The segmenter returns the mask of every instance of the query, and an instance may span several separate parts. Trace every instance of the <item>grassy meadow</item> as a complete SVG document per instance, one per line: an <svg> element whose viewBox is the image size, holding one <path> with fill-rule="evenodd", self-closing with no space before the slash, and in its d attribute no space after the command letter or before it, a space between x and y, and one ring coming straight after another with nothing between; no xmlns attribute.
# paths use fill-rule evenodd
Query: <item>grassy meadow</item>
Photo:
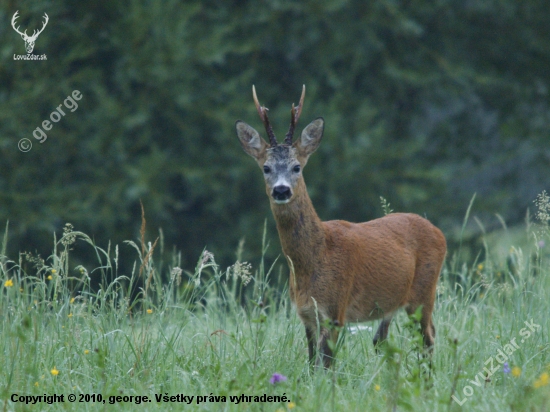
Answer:
<svg viewBox="0 0 550 412"><path fill-rule="evenodd" d="M418 355L420 338L415 321L401 312L391 325L389 341L377 354L371 342L379 322L342 329L333 370L314 372L308 365L304 330L289 301L286 269L278 269L281 265L267 265L261 257L253 265L240 261L242 250L237 251L237 262L229 268L218 267L212 254L205 249L193 271L182 269L176 252L169 262L160 260L163 240L148 242L143 229L140 241L102 247L68 225L54 238L52 255L45 259L24 252L12 258L5 256L7 233L4 237L0 269L0 411L85 410L309 411L550 411L550 316L550 266L548 225L530 224L522 229L524 244L510 244L506 253L495 253L487 240L476 258L467 258L461 247L449 251L439 284L434 318L437 334L430 372L428 359ZM76 249L88 249L98 257L95 267L72 266L71 253ZM64 395L63 404L31 403L37 395ZM136 259L131 273L120 273L119 259ZM498 240L507 239L507 230L503 229ZM69 394L77 395L74 403L68 401ZM264 234L263 249L269 247Z"/></svg>

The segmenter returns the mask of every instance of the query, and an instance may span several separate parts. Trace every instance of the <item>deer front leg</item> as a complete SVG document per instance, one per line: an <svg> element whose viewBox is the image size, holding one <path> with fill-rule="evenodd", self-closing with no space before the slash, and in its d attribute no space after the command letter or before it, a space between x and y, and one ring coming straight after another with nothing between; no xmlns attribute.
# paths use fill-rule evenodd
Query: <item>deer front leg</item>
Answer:
<svg viewBox="0 0 550 412"><path fill-rule="evenodd" d="M321 363L325 368L329 368L333 357L333 352L329 343L331 339L331 331L326 328L321 328L320 332L318 337L315 330L313 330L307 326L305 326L308 348L309 362L311 366L315 365L315 369L321 368ZM336 339L332 341L336 343L337 335Z"/></svg>
<svg viewBox="0 0 550 412"><path fill-rule="evenodd" d="M331 363L333 354L328 342L330 334L329 330L323 327L320 332L318 344L319 356L316 361L316 366L317 370L321 365L321 362L326 369L330 368Z"/></svg>
<svg viewBox="0 0 550 412"><path fill-rule="evenodd" d="M309 361L310 365L314 365L315 355L315 351L316 341L314 332L307 326L305 326L306 336L308 348Z"/></svg>
<svg viewBox="0 0 550 412"><path fill-rule="evenodd" d="M330 369L332 361L334 357L334 349L338 341L339 331L337 327L329 329L330 328L322 328L320 332L318 344L319 356L316 361L316 368L321 367L321 361L325 369Z"/></svg>

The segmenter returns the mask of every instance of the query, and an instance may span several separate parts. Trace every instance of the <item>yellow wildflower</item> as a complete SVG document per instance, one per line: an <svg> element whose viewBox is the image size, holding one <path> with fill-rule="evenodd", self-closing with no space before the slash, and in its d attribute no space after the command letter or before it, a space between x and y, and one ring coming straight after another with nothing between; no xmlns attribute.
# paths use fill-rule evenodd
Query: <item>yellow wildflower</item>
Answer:
<svg viewBox="0 0 550 412"><path fill-rule="evenodd" d="M50 274L47 278L47 280L52 280L52 276Z"/></svg>
<svg viewBox="0 0 550 412"><path fill-rule="evenodd" d="M296 407L296 404L293 402L289 402L287 406L289 408L287 409L292 409Z"/></svg>
<svg viewBox="0 0 550 412"><path fill-rule="evenodd" d="M36 382L35 381L34 386L38 387L40 385L38 384L40 383Z"/></svg>
<svg viewBox="0 0 550 412"><path fill-rule="evenodd" d="M540 375L540 377L533 383L534 388L537 388L548 385L549 384L550 376L548 373L545 372Z"/></svg>
<svg viewBox="0 0 550 412"><path fill-rule="evenodd" d="M515 377L519 377L521 374L521 368L520 368L516 366L512 368L511 374Z"/></svg>
<svg viewBox="0 0 550 412"><path fill-rule="evenodd" d="M481 264L478 264L477 268L479 271L483 270L484 266L483 263L479 263Z"/></svg>
<svg viewBox="0 0 550 412"><path fill-rule="evenodd" d="M5 281L4 286L7 287L11 287L13 286L13 282L12 279L9 279Z"/></svg>
<svg viewBox="0 0 550 412"><path fill-rule="evenodd" d="M53 376L57 376L59 373L60 372L56 369L55 365L54 368L50 371Z"/></svg>
<svg viewBox="0 0 550 412"><path fill-rule="evenodd" d="M147 309L147 313L150 314L154 313L153 312L153 310L151 309Z"/></svg>
<svg viewBox="0 0 550 412"><path fill-rule="evenodd" d="M380 391L381 388L380 385L376 384L374 387L374 388L376 391Z"/></svg>
<svg viewBox="0 0 550 412"><path fill-rule="evenodd" d="M58 272L54 269L52 269L51 272L52 274L56 274L54 273Z"/></svg>
<svg viewBox="0 0 550 412"><path fill-rule="evenodd" d="M84 354L86 355L90 353L90 351L86 349L85 351L84 349Z"/></svg>
<svg viewBox="0 0 550 412"><path fill-rule="evenodd" d="M73 296L70 300L70 304L73 304L75 300L75 299Z"/></svg>
<svg viewBox="0 0 550 412"><path fill-rule="evenodd" d="M68 315L68 318L72 318L73 316L72 312L71 314L70 312Z"/></svg>

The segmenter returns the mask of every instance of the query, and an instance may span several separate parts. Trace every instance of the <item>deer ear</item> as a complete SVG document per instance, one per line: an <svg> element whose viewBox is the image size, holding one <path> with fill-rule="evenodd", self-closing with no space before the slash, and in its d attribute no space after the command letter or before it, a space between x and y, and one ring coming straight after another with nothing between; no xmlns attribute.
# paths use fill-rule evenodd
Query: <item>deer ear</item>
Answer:
<svg viewBox="0 0 550 412"><path fill-rule="evenodd" d="M320 143L323 134L324 128L324 118L318 118L306 126L302 132L300 139L296 140L294 145L298 151L301 155L306 157L312 154L318 147Z"/></svg>
<svg viewBox="0 0 550 412"><path fill-rule="evenodd" d="M257 131L249 125L239 120L236 123L236 129L239 140L242 147L245 152L254 158L258 161L262 159L265 155L268 144L262 139Z"/></svg>

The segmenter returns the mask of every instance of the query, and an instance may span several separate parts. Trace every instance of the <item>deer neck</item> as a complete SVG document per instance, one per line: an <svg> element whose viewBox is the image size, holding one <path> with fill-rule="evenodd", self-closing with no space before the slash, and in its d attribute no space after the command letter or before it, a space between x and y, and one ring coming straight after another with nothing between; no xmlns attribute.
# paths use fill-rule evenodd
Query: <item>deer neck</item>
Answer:
<svg viewBox="0 0 550 412"><path fill-rule="evenodd" d="M313 273L315 265L318 259L322 254L325 247L325 235L321 220L317 215L307 191L303 178L295 189L295 196L289 203L281 205L276 203L270 199L271 207L276 223L283 252L295 274L297 278L309 278Z"/></svg>

